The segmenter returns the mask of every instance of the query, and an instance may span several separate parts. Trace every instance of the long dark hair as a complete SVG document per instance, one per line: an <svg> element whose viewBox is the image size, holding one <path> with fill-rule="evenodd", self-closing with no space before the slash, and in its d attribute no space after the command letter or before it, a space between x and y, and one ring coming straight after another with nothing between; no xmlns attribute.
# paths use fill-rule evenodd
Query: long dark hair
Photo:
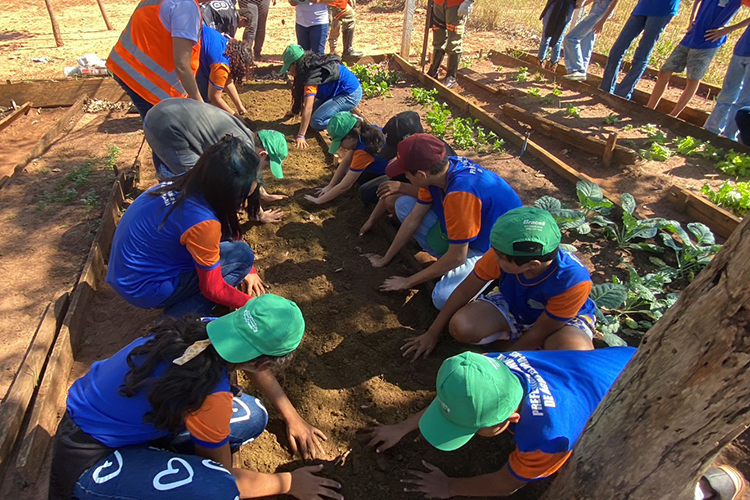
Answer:
<svg viewBox="0 0 750 500"><path fill-rule="evenodd" d="M385 137L381 130L377 127L358 119L351 131L347 134L346 138L352 138L357 140L361 139L365 146L365 151L372 156L377 156L385 143Z"/></svg>
<svg viewBox="0 0 750 500"><path fill-rule="evenodd" d="M253 66L253 56L250 46L247 42L231 39L227 43L225 54L229 60L230 76L236 85L240 85L244 79L251 75Z"/></svg>
<svg viewBox="0 0 750 500"><path fill-rule="evenodd" d="M195 316L188 316L181 318L167 317L161 320L150 329L152 338L145 343L133 349L127 356L129 370L119 391L121 396L132 397L142 390L147 390L147 398L153 410L144 416L144 421L153 424L157 429L177 432L183 428L186 416L198 410L229 370L236 366L222 359L213 346L209 345L204 351L182 366L171 362L184 354L185 349L197 341L208 339L205 323ZM291 361L293 352L284 356L278 357L263 355L255 359L259 362L270 361L272 371L281 370ZM157 377L153 376L154 371L164 363L168 364L166 370Z"/></svg>
<svg viewBox="0 0 750 500"><path fill-rule="evenodd" d="M256 217L260 206L260 189L256 188L251 194L251 188L254 183L260 184L260 159L256 152L248 144L228 134L217 143L207 148L200 157L195 166L186 173L150 192L151 195L160 196L176 192L177 196L165 215L162 224L176 208L191 196L202 195L221 223L223 239L233 240L240 237L242 233L237 212L244 208L252 219Z"/></svg>
<svg viewBox="0 0 750 500"><path fill-rule="evenodd" d="M304 94L304 88L309 82L311 72L318 69L325 64L335 61L340 62L340 57L334 54L319 54L306 51L303 56L294 63L296 70L293 83L292 94L293 101L292 108L292 113L297 114L301 112Z"/></svg>

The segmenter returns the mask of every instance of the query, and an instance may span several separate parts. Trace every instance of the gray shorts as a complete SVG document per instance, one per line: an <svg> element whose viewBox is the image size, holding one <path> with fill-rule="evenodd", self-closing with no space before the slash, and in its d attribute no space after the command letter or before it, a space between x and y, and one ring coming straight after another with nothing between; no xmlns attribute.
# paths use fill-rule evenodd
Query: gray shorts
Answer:
<svg viewBox="0 0 750 500"><path fill-rule="evenodd" d="M719 48L698 49L688 48L680 43L672 52L661 68L661 71L666 71L680 73L686 70L688 80L701 80L706 73L718 49Z"/></svg>

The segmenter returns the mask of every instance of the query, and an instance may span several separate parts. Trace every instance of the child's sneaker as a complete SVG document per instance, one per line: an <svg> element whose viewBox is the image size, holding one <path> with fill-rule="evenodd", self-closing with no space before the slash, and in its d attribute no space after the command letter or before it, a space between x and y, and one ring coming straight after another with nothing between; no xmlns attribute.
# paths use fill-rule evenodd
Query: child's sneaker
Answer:
<svg viewBox="0 0 750 500"><path fill-rule="evenodd" d="M587 76L585 72L575 72L564 75L565 80L566 79L576 81L585 81L587 77Z"/></svg>

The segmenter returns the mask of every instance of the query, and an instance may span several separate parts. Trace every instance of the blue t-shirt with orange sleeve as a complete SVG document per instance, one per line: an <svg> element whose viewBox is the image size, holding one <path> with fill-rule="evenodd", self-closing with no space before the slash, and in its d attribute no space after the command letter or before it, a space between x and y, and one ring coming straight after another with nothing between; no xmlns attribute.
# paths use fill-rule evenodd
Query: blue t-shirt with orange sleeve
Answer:
<svg viewBox="0 0 750 500"><path fill-rule="evenodd" d="M445 190L436 186L421 188L418 195L418 202L422 204L432 204L432 210L437 214L442 229L450 244L459 244L468 243L470 249L481 252L487 251L490 247L489 236L495 221L507 211L523 206L521 200L507 182L498 175L463 157L449 157L449 162Z"/></svg>
<svg viewBox="0 0 750 500"><path fill-rule="evenodd" d="M327 101L339 95L352 94L356 89L360 87L360 83L356 76L343 64L339 64L339 76L338 80L334 80L320 85L306 85L304 88L304 97L314 95L316 100Z"/></svg>
<svg viewBox="0 0 750 500"><path fill-rule="evenodd" d="M581 315L595 315L595 305L589 297L593 284L588 270L574 255L561 250L557 257L543 274L533 279L528 279L522 274L512 274L502 273L497 261L494 249L490 249L475 265L474 272L478 278L485 281L500 280L499 290L509 305L509 310L520 326L534 324L543 311L554 320L566 321Z"/></svg>
<svg viewBox="0 0 750 500"><path fill-rule="evenodd" d="M589 418L636 352L633 347L614 347L585 351L540 351L492 353L486 355L505 364L520 380L524 389L524 396L519 409L520 420L508 428L514 435L516 448L509 457L508 466L512 475L522 481L531 481L545 478L560 469L568 459Z"/></svg>
<svg viewBox="0 0 750 500"><path fill-rule="evenodd" d="M153 411L148 399L149 386L144 387L132 397L126 397L120 394L120 389L130 368L127 363L127 358L131 351L149 341L151 337L141 337L130 343L110 358L94 363L88 373L76 381L69 390L67 401L67 410L70 417L84 432L111 448L145 443L170 435L169 431L155 428L153 424L144 421L144 416ZM207 448L217 448L228 442L233 398L227 372L203 402L200 408L186 417L184 424L193 441L200 446ZM153 373L154 378L161 376L172 366L168 361L157 366ZM140 357L135 357L134 362L138 367Z"/></svg>
<svg viewBox="0 0 750 500"><path fill-rule="evenodd" d="M379 156L374 157L365 150L366 145L360 138L354 151L350 165L349 170L353 172L357 172L361 173L366 171L378 175L385 175L385 170L389 161Z"/></svg>
<svg viewBox="0 0 750 500"><path fill-rule="evenodd" d="M223 90L229 77L230 70L228 57L225 55L228 39L216 30L204 24L201 36L200 59L199 71L203 80L208 82L219 90Z"/></svg>
<svg viewBox="0 0 750 500"><path fill-rule="evenodd" d="M192 196L181 203L165 220L165 215L176 200L176 194L172 192L156 196L150 193L165 184L160 184L140 195L124 213L114 235L106 280L121 297L134 306L142 308L157 307L173 294L183 273L194 271L196 267L208 271L219 265L220 258L221 224L212 209L201 195Z"/></svg>

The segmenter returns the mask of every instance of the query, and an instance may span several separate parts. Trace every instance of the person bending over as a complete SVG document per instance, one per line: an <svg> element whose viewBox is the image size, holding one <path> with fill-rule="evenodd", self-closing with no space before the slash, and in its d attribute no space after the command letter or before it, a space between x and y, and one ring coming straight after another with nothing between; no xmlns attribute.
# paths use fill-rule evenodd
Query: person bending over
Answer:
<svg viewBox="0 0 750 500"><path fill-rule="evenodd" d="M489 235L494 221L507 211L522 205L518 196L500 176L465 158L447 156L443 141L429 134L416 134L398 143L398 157L388 165L386 172L389 177L404 175L411 184L419 188L418 197L402 196L396 201L397 216L402 223L385 256L367 254L373 267L386 266L413 235L422 248L438 260L425 269L409 277L391 276L381 287L382 292L408 289L431 279L440 279L433 290L432 299L435 306L441 310L452 292L472 270L474 265L490 247Z"/></svg>
<svg viewBox="0 0 750 500"><path fill-rule="evenodd" d="M290 473L264 474L232 466L231 452L259 437L267 425L268 413L259 399L240 393L229 383L232 373L242 370L264 397L275 405L286 420L291 449L306 458L324 455L320 442L326 436L299 416L271 371L283 367L302 339L305 321L295 302L269 294L247 303L243 308L218 319L189 317L163 320L151 328L150 333L130 343L110 358L94 363L89 372L72 384L68 394L66 412L55 434L50 479L50 500L114 498L180 500L231 500L288 494L300 499L318 499L317 494L340 500L339 483L315 475L323 466L303 467Z"/></svg>
<svg viewBox="0 0 750 500"><path fill-rule="evenodd" d="M387 163L383 158L378 156L385 142L385 138L381 128L366 123L361 119L346 111L335 114L329 122L327 129L332 141L328 152L335 155L341 148L346 151L341 157L337 168L328 185L318 190L318 196L305 195L305 199L316 204L322 204L333 200L350 189L355 183L361 185L377 177L384 175Z"/></svg>
<svg viewBox="0 0 750 500"><path fill-rule="evenodd" d="M453 292L429 329L422 335L408 340L402 348L403 356L411 356L413 361L432 352L444 330L448 328L451 335L459 342L474 344L486 344L499 340L510 340L512 350L529 350L543 348L549 350L591 350L595 321L595 306L589 295L593 285L588 270L573 254L559 250L561 235L555 220L547 211L534 207L522 207L507 212L496 221L490 235L491 248L475 263L474 269ZM499 280L499 292L473 299L494 280Z"/></svg>
<svg viewBox="0 0 750 500"><path fill-rule="evenodd" d="M351 111L362 99L362 88L358 79L340 60L337 55L321 55L305 51L298 45L290 45L283 53L282 74L288 71L293 79L291 111L286 115L285 120L301 113L301 121L296 140L296 148L307 148L306 135L309 125L318 130L325 129L332 116L341 111Z"/></svg>

